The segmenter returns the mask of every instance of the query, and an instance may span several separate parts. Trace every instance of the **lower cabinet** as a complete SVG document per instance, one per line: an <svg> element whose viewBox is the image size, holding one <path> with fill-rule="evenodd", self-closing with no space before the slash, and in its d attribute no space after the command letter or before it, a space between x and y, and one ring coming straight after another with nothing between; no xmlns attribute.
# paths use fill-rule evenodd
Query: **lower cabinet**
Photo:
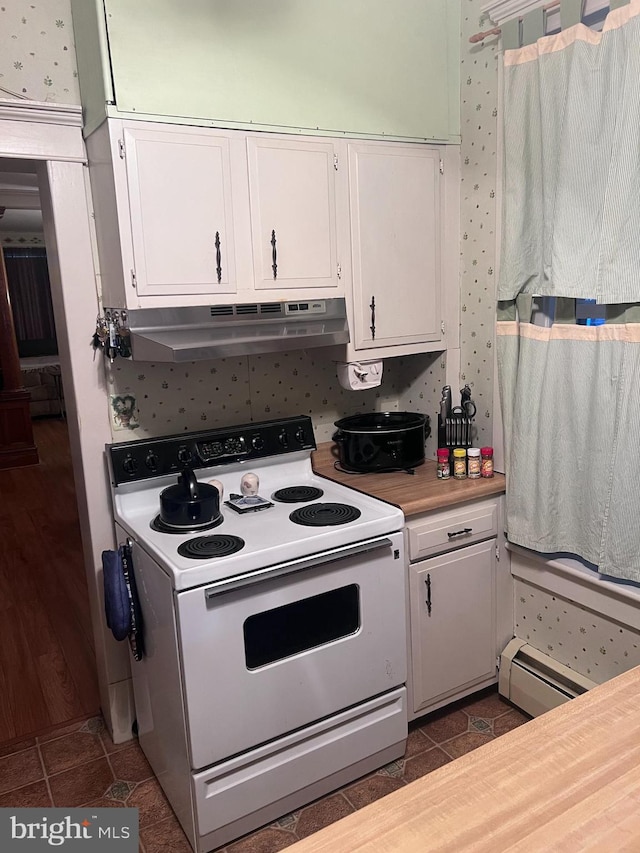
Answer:
<svg viewBox="0 0 640 853"><path fill-rule="evenodd" d="M498 622L497 615L497 505L492 501L482 501L455 511L433 513L420 520L407 522L409 565L409 719L413 719L497 681ZM423 558L425 542L430 545L440 535L446 540L440 548L446 552Z"/></svg>

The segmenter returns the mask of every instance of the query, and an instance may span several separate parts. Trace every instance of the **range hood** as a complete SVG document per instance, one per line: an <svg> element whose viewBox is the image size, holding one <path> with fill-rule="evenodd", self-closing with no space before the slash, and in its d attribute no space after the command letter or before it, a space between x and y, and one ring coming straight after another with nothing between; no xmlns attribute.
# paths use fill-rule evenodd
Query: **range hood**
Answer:
<svg viewBox="0 0 640 853"><path fill-rule="evenodd" d="M137 309L127 312L126 324L130 330L132 359L140 361L169 362L179 363L243 355L248 355L318 347L347 343L349 336L344 297L334 299L173 308Z"/></svg>

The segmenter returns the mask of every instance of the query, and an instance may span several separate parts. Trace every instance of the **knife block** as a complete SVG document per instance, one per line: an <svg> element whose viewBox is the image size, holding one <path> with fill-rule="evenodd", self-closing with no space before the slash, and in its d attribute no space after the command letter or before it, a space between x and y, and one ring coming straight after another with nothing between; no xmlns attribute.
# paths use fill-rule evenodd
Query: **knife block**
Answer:
<svg viewBox="0 0 640 853"><path fill-rule="evenodd" d="M457 447L467 448L472 446L472 432L473 418L469 418L461 415L453 415L444 419L438 413L438 447L443 448L448 448L450 451Z"/></svg>

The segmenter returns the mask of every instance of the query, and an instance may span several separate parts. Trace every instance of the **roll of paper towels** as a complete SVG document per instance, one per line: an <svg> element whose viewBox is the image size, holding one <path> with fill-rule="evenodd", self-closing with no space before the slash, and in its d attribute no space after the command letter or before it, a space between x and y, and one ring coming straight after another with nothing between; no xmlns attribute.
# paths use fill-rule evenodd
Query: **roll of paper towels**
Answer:
<svg viewBox="0 0 640 853"><path fill-rule="evenodd" d="M382 360L372 360L357 362L337 363L337 376L342 387L348 390L361 390L376 387L381 384L383 371L383 364Z"/></svg>

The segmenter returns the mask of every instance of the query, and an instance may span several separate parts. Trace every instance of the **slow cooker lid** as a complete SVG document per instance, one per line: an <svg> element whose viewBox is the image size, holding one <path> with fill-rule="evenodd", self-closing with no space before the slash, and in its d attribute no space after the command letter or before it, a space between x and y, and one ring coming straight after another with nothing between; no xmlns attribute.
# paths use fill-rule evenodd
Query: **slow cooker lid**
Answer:
<svg viewBox="0 0 640 853"><path fill-rule="evenodd" d="M426 416L420 413L396 412L376 413L355 414L335 422L335 426L344 432L373 433L404 430L424 426L426 421Z"/></svg>

